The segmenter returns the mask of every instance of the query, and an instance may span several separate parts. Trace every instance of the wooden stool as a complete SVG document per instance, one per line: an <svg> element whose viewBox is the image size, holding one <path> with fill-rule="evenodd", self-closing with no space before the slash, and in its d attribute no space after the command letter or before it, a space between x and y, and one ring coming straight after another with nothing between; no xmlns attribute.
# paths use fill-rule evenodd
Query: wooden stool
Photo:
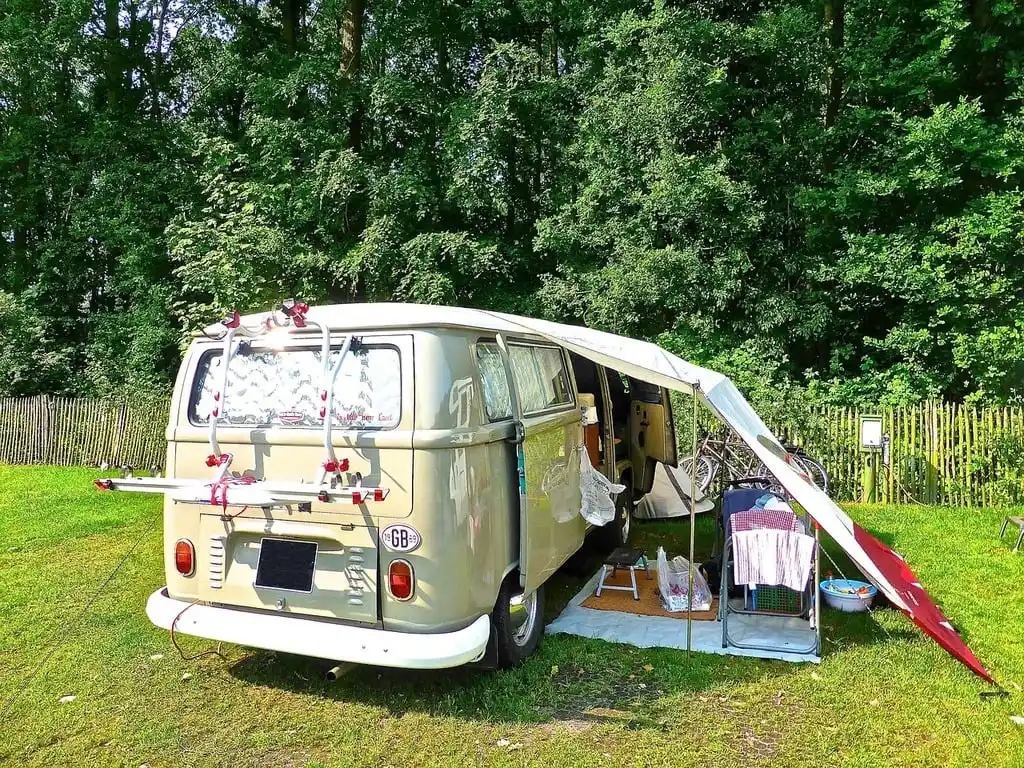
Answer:
<svg viewBox="0 0 1024 768"><path fill-rule="evenodd" d="M647 575L647 579L651 578L649 563L642 550L636 548L620 547L615 549L603 563L601 577L595 594L599 598L603 590L630 591L634 600L640 600L636 581L635 572L638 567L643 567ZM610 572L614 578L619 568L628 569L630 574L631 586L621 586L604 583Z"/></svg>
<svg viewBox="0 0 1024 768"><path fill-rule="evenodd" d="M1022 543L1024 543L1024 517L1018 516L1014 516L1012 517L1007 517L1003 522L1000 533L1000 539L1002 539L1006 531L1009 524L1012 523L1018 526L1020 532L1015 546L1012 551L1015 552L1019 551Z"/></svg>

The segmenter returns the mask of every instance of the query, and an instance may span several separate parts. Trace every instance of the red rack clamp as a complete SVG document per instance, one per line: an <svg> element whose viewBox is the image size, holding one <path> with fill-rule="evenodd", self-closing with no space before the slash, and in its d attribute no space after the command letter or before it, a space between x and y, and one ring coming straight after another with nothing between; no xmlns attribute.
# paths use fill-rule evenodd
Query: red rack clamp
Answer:
<svg viewBox="0 0 1024 768"><path fill-rule="evenodd" d="M280 307L280 311L298 328L304 328L306 324L305 316L310 307L307 303L290 299L283 302Z"/></svg>

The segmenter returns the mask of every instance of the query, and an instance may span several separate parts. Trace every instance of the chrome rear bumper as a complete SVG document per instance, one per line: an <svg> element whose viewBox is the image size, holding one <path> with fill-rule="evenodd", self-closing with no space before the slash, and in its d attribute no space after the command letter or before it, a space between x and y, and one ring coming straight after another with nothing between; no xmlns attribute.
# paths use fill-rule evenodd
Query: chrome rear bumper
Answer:
<svg viewBox="0 0 1024 768"><path fill-rule="evenodd" d="M379 666L418 669L451 668L479 660L485 651L490 633L490 619L483 615L462 630L437 634L412 634L339 624L286 613L270 613L190 602L170 598L165 587L154 592L147 601L146 614L156 626L169 629L178 615L175 632L247 646L331 660Z"/></svg>

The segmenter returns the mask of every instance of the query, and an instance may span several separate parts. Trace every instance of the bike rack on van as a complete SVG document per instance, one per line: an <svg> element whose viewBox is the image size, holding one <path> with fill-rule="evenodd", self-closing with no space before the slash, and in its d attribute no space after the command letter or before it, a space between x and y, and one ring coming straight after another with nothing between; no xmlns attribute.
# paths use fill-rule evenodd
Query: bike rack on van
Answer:
<svg viewBox="0 0 1024 768"><path fill-rule="evenodd" d="M346 499L355 504L384 501L389 493L387 488L363 486L358 472L355 484L346 485L342 473L349 471L349 459L337 459L332 440L333 416L332 412L336 379L348 354L358 350L360 341L350 334L345 337L340 354L334 364L330 364L330 329L306 318L309 305L290 299L284 302L256 330L242 327L240 314L234 310L220 323L225 326L222 351L223 369L219 387L213 394L214 405L210 413L208 439L211 451L205 464L215 470L211 481L167 478L98 479L93 482L102 490L162 493L180 503L209 504L227 509L229 488L232 505L271 507L316 501L323 503ZM229 367L239 348L235 337L240 330L249 339L259 338L274 329L314 327L320 329L322 344L323 386L319 393L321 404L318 415L323 422L323 440L325 455L313 483L282 483L259 480L251 476L231 476L229 469L234 455L221 450L217 436L221 414L226 412L226 399ZM284 321L278 321L277 312L284 314Z"/></svg>

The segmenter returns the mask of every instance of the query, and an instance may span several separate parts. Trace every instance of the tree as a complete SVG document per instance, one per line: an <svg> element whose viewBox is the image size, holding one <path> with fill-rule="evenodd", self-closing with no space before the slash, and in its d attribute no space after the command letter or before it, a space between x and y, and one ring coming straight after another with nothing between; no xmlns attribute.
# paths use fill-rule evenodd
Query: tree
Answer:
<svg viewBox="0 0 1024 768"><path fill-rule="evenodd" d="M1010 3L871 0L670 3L665 0L199 0L7 0L0 28L0 393L164 390L170 383L183 339L233 306L256 311L292 294L314 301L409 300L466 304L537 314L657 339L687 357L726 368L748 382L765 375L781 389L836 403L906 402L937 394L995 402L1021 402L1022 200L1024 11Z"/></svg>

